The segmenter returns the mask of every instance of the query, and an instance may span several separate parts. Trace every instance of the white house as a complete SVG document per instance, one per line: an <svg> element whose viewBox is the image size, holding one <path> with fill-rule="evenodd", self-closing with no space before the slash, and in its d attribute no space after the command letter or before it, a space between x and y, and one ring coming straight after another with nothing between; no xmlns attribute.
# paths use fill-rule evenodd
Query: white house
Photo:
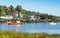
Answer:
<svg viewBox="0 0 60 38"><path fill-rule="evenodd" d="M0 16L1 19L13 19L13 16Z"/></svg>
<svg viewBox="0 0 60 38"><path fill-rule="evenodd" d="M23 14L20 14L20 17L23 17Z"/></svg>
<svg viewBox="0 0 60 38"><path fill-rule="evenodd" d="M30 16L30 20L36 20L35 15L31 15L33 16Z"/></svg>

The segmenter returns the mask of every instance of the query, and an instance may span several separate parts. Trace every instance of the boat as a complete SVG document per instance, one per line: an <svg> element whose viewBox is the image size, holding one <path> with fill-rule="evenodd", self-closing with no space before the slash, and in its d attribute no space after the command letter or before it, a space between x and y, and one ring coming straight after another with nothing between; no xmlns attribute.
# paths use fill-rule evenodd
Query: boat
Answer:
<svg viewBox="0 0 60 38"><path fill-rule="evenodd" d="M55 22L51 22L50 25L56 25L56 23Z"/></svg>
<svg viewBox="0 0 60 38"><path fill-rule="evenodd" d="M14 22L12 21L7 23L9 24L7 25L22 25L24 23L19 21Z"/></svg>
<svg viewBox="0 0 60 38"><path fill-rule="evenodd" d="M8 22L8 25L17 25L18 26L23 24L22 20L18 19L19 18L17 13L13 13L13 18L11 22ZM23 15L24 14L20 15L23 16Z"/></svg>

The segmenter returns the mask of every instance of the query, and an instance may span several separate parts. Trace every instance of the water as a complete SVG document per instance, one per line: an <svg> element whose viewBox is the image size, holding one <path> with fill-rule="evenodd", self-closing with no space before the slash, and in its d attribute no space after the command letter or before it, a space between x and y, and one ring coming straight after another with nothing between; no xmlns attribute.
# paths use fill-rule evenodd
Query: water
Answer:
<svg viewBox="0 0 60 38"><path fill-rule="evenodd" d="M9 26L8 24L4 23L1 24L0 22L0 30L15 30L24 32L33 33L46 33L53 34L51 33L60 34L60 22L56 22L58 23L56 25L52 25L49 23L25 23L20 26Z"/></svg>

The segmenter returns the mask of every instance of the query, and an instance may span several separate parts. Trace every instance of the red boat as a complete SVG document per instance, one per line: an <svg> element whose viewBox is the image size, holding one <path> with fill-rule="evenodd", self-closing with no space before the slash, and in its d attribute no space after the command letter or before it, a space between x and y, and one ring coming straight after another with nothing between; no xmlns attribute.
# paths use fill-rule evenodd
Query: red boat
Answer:
<svg viewBox="0 0 60 38"><path fill-rule="evenodd" d="M8 22L8 25L22 25L24 23L22 22L19 21L15 22Z"/></svg>

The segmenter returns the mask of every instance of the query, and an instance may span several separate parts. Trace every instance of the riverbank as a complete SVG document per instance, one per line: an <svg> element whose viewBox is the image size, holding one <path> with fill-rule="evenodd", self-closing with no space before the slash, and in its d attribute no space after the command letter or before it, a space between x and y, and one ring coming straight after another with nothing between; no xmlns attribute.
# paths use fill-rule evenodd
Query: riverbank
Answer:
<svg viewBox="0 0 60 38"><path fill-rule="evenodd" d="M32 33L34 34L30 33L17 32L5 31L0 31L0 38L59 38L60 36L60 34L53 34L41 33Z"/></svg>
<svg viewBox="0 0 60 38"><path fill-rule="evenodd" d="M0 5L1 6L0 9L1 10L0 14L1 12L0 17L0 22L2 18L3 20L3 22L8 21L11 19L12 21L12 19L16 20L20 19L18 20L21 20L26 23L27 22L33 23L36 22L52 22L52 21L56 22L60 22L60 16L51 15L44 13L37 12L33 11L29 11L22 8L22 6L18 5L15 7L14 8L11 4L9 7L7 5L5 9L5 6ZM2 8L3 8L3 9L2 10ZM15 8L16 8L16 9L15 10Z"/></svg>
<svg viewBox="0 0 60 38"><path fill-rule="evenodd" d="M52 20L51 19L45 20L47 19L43 20L41 19L39 20L22 20L23 23L36 23L47 22L52 22ZM0 23L6 23L8 21L12 21L10 20L4 19L0 19ZM53 22L60 22L60 20L56 20Z"/></svg>

